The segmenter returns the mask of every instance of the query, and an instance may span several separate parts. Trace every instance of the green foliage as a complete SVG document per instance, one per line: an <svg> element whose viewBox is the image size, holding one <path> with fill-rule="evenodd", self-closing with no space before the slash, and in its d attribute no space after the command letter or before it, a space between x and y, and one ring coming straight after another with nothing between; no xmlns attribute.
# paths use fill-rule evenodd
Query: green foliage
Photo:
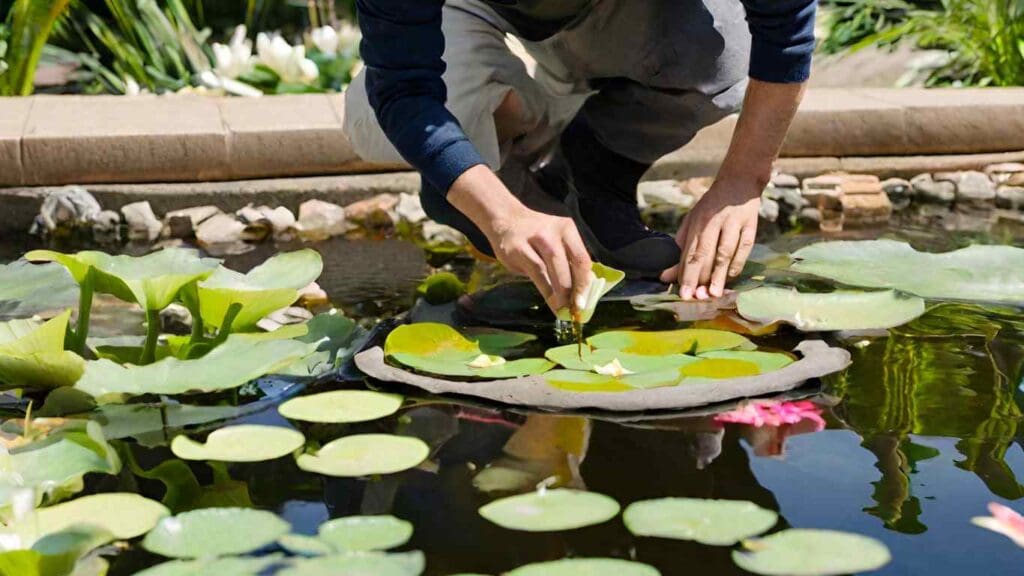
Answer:
<svg viewBox="0 0 1024 576"><path fill-rule="evenodd" d="M16 0L8 17L8 27L0 36L0 58L3 62L0 66L0 96L16 96L32 94L36 69L44 47L54 26L64 13L71 0Z"/></svg>
<svg viewBox="0 0 1024 576"><path fill-rule="evenodd" d="M908 13L918 7L936 7L938 3L933 0L918 1L896 0L829 0L821 3L827 33L819 45L819 49L826 54L835 54L851 47L868 38L891 29L905 22Z"/></svg>

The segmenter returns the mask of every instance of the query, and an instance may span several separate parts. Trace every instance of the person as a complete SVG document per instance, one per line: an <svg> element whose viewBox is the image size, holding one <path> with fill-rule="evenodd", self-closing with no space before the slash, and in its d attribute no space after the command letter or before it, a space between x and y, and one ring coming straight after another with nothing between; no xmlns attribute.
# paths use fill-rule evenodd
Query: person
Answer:
<svg viewBox="0 0 1024 576"><path fill-rule="evenodd" d="M407 161L422 174L421 202L428 215L463 232L478 249L497 258L506 268L529 277L554 311L569 307L587 286L592 258L631 274L678 284L682 299L720 297L729 278L739 275L753 247L761 194L804 90L810 68L816 0L356 0L365 66L347 91L345 128L357 153L368 161ZM643 223L636 202L636 186L654 160L686 144L702 128L742 108L733 137L712 187L685 217L674 237L650 230Z"/></svg>

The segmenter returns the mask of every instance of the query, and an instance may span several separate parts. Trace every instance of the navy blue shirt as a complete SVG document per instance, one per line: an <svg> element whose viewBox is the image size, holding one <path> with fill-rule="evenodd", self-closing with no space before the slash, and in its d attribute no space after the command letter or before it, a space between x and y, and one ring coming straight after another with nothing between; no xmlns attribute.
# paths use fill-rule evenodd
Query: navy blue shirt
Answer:
<svg viewBox="0 0 1024 576"><path fill-rule="evenodd" d="M441 27L443 0L356 0L363 38L360 49L366 68L366 83L369 101L385 133L401 155L435 188L445 192L464 171L484 161L466 136L455 118L446 108L446 88L442 80L445 65L442 59L445 43ZM817 0L740 0L745 7L752 38L749 74L754 79L778 83L798 83L808 79L814 42L813 29Z"/></svg>

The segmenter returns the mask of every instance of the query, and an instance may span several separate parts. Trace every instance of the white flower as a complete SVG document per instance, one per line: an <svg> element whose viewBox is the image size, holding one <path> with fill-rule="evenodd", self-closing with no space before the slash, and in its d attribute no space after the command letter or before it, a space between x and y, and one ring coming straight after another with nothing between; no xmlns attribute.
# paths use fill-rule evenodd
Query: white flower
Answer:
<svg viewBox="0 0 1024 576"><path fill-rule="evenodd" d="M595 365L593 368L594 372L601 375L606 375L616 377L620 377L625 375L634 374L634 372L625 368L621 363L618 358L614 358L612 361L605 365Z"/></svg>
<svg viewBox="0 0 1024 576"><path fill-rule="evenodd" d="M347 22L343 22L338 30L338 42L339 50L344 51L357 46L361 40L362 36L359 28Z"/></svg>
<svg viewBox="0 0 1024 576"><path fill-rule="evenodd" d="M198 79L202 87L212 90L222 91L226 93L238 96L251 97L260 97L264 95L260 90L246 83L230 78L222 76L218 73L211 71L205 71L199 74Z"/></svg>
<svg viewBox="0 0 1024 576"><path fill-rule="evenodd" d="M260 33L257 38L257 53L259 61L272 70L286 83L310 83L318 78L319 71L315 63L305 57L305 46L292 46L279 35L270 36L264 33Z"/></svg>
<svg viewBox="0 0 1024 576"><path fill-rule="evenodd" d="M249 73L253 69L254 63L252 55L252 42L246 38L246 28L243 24L236 28L228 45L216 43L212 45L215 61L215 69L218 75L225 78L235 79L242 75Z"/></svg>
<svg viewBox="0 0 1024 576"><path fill-rule="evenodd" d="M310 38L313 44L321 53L333 55L337 53L339 44L339 37L337 32L332 26L324 26L313 29L310 34Z"/></svg>
<svg viewBox="0 0 1024 576"><path fill-rule="evenodd" d="M127 96L136 96L149 93L149 91L141 88L137 81L132 77L129 76L124 79L124 94Z"/></svg>
<svg viewBox="0 0 1024 576"><path fill-rule="evenodd" d="M490 368L505 364L506 360L500 356L490 356L485 354L481 354L469 362L465 364L471 368L480 369Z"/></svg>

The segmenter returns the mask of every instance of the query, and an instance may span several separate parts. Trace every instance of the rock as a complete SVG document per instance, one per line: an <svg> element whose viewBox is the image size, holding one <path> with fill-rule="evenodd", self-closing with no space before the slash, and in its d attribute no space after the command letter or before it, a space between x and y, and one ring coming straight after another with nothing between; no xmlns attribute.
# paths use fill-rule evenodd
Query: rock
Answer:
<svg viewBox="0 0 1024 576"><path fill-rule="evenodd" d="M466 241L464 235L456 229L436 222L428 219L422 226L422 233L425 240L430 244L462 244Z"/></svg>
<svg viewBox="0 0 1024 576"><path fill-rule="evenodd" d="M822 220L822 215L820 209L813 207L805 207L798 212L798 223L807 227L817 228Z"/></svg>
<svg viewBox="0 0 1024 576"><path fill-rule="evenodd" d="M919 199L923 202L937 204L951 204L954 200L956 196L956 186L953 182L945 181L937 181L929 174L925 173L914 177L911 181L914 191L915 197Z"/></svg>
<svg viewBox="0 0 1024 576"><path fill-rule="evenodd" d="M802 194L798 188L786 187L775 187L769 186L763 193L763 197L771 199L779 203L783 213L796 213L803 208L808 205L808 201Z"/></svg>
<svg viewBox="0 0 1024 576"><path fill-rule="evenodd" d="M1024 210L1024 186L1004 186L999 187L996 192L996 205L1001 208L1016 210Z"/></svg>
<svg viewBox="0 0 1024 576"><path fill-rule="evenodd" d="M420 198L418 194L401 193L397 204L395 208L395 212L400 219L411 224L416 224L428 218L422 207Z"/></svg>
<svg viewBox="0 0 1024 576"><path fill-rule="evenodd" d="M173 303L166 308L160 311L160 315L163 331L167 333L180 334L186 333L191 329L192 323L192 317L190 312L184 305Z"/></svg>
<svg viewBox="0 0 1024 576"><path fill-rule="evenodd" d="M879 178L873 175L855 174L844 174L839 176L841 181L840 188L844 195L852 195L861 194L874 195L883 192Z"/></svg>
<svg viewBox="0 0 1024 576"><path fill-rule="evenodd" d="M957 191L957 203L964 203L986 205L992 202L996 195L995 186L988 176L982 172L972 171L967 171L960 174L956 183Z"/></svg>
<svg viewBox="0 0 1024 576"><path fill-rule="evenodd" d="M30 229L30 234L37 235L49 235L59 229L72 229L84 226L90 225L100 213L102 209L97 200L86 190L79 186L67 186L48 190L42 204L40 211Z"/></svg>
<svg viewBox="0 0 1024 576"><path fill-rule="evenodd" d="M815 206L821 210L840 210L840 204L839 199L843 196L842 187L842 180L839 176L833 175L825 175L803 180L802 194L804 198L810 205Z"/></svg>
<svg viewBox="0 0 1024 576"><path fill-rule="evenodd" d="M120 213L110 210L103 210L96 215L93 219L92 228L94 241L103 244L118 243L122 240L121 217Z"/></svg>
<svg viewBox="0 0 1024 576"><path fill-rule="evenodd" d="M1009 176L1003 183L1008 185L1015 186L1024 186L1024 172L1019 172L1010 174Z"/></svg>
<svg viewBox="0 0 1024 576"><path fill-rule="evenodd" d="M276 330L286 325L297 324L307 321L313 318L313 314L304 308L292 306L275 311L264 318L257 322L257 327L269 332Z"/></svg>
<svg viewBox="0 0 1024 576"><path fill-rule="evenodd" d="M165 216L162 234L164 237L179 238L190 238L194 236L195 230L201 223L222 212L217 206L205 205L168 212Z"/></svg>
<svg viewBox="0 0 1024 576"><path fill-rule="evenodd" d="M672 206L687 209L691 208L696 201L694 196L684 193L679 182L675 180L656 180L642 182L638 185L637 192L642 207Z"/></svg>
<svg viewBox="0 0 1024 576"><path fill-rule="evenodd" d="M875 194L858 194L844 195L841 200L843 224L844 228L852 228L874 226L887 224L894 208L889 198L883 191Z"/></svg>
<svg viewBox="0 0 1024 576"><path fill-rule="evenodd" d="M765 221L774 223L778 220L780 212L780 207L778 202L770 198L762 197L759 212L759 217Z"/></svg>
<svg viewBox="0 0 1024 576"><path fill-rule="evenodd" d="M280 238L288 233L289 230L293 227L296 222L296 218L292 211L285 207L281 206L272 209L267 206L261 206L257 208L265 219L271 224L271 230L275 238Z"/></svg>
<svg viewBox="0 0 1024 576"><path fill-rule="evenodd" d="M770 183L774 188L800 188L800 181L796 176L783 173L777 173L772 176Z"/></svg>
<svg viewBox="0 0 1024 576"><path fill-rule="evenodd" d="M197 240L201 246L206 247L238 243L242 243L245 225L232 215L220 213L206 220L196 228L195 235Z"/></svg>
<svg viewBox="0 0 1024 576"><path fill-rule="evenodd" d="M320 287L318 283L314 281L299 291L299 297L295 305L306 308L311 308L328 304L329 300L327 293Z"/></svg>
<svg viewBox="0 0 1024 576"><path fill-rule="evenodd" d="M1016 175L1024 177L1024 163L1010 162L990 165L984 168L984 172L997 184L1007 183L1010 179Z"/></svg>
<svg viewBox="0 0 1024 576"><path fill-rule="evenodd" d="M710 188L714 182L714 177L698 177L685 180L680 183L680 188L683 193L690 196L696 201L700 199Z"/></svg>
<svg viewBox="0 0 1024 576"><path fill-rule="evenodd" d="M325 240L331 237L343 234L349 230L349 225L346 220L345 209L338 205L314 199L306 201L300 205L298 219L292 228L301 240L313 242Z"/></svg>
<svg viewBox="0 0 1024 576"><path fill-rule="evenodd" d="M912 184L907 180L899 178L890 178L880 183L883 190L889 198L894 210L903 210L911 204L914 194L914 189Z"/></svg>
<svg viewBox="0 0 1024 576"><path fill-rule="evenodd" d="M344 208L345 217L350 221L363 224L372 223L379 223L386 219L390 222L389 212L397 206L399 199L396 195L384 193L349 205Z"/></svg>
<svg viewBox="0 0 1024 576"><path fill-rule="evenodd" d="M162 223L155 215L148 201L143 201L125 205L120 209L127 226L127 233L129 241L152 242L158 238L163 227Z"/></svg>
<svg viewBox="0 0 1024 576"><path fill-rule="evenodd" d="M247 242L260 242L267 238L272 233L272 227L271 223L261 210L256 208L250 204L235 212L235 214L239 221L244 225L244 229L242 233L242 239ZM264 206L263 208L270 209Z"/></svg>

